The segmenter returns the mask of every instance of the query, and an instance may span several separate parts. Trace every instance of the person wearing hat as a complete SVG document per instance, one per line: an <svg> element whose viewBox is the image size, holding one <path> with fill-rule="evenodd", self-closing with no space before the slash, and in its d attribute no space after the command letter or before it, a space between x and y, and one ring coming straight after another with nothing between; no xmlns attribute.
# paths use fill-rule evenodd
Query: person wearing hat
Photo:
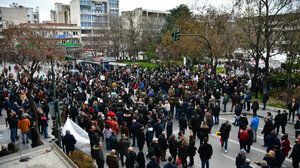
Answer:
<svg viewBox="0 0 300 168"><path fill-rule="evenodd" d="M235 163L236 167L236 168L240 168L244 165L246 160L246 155L245 157L246 153L246 150L245 149L241 149L238 155L237 155Z"/></svg>

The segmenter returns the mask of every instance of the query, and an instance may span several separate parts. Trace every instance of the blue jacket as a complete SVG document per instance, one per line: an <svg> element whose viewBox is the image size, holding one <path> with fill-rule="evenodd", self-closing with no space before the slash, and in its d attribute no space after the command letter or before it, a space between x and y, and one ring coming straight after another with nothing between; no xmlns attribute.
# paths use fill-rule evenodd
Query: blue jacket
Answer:
<svg viewBox="0 0 300 168"><path fill-rule="evenodd" d="M257 130L258 129L259 121L259 117L257 116L253 118L251 122L251 125L252 129Z"/></svg>
<svg viewBox="0 0 300 168"><path fill-rule="evenodd" d="M251 101L252 97L251 94L247 94L246 99L245 97L245 101Z"/></svg>
<svg viewBox="0 0 300 168"><path fill-rule="evenodd" d="M166 163L168 164L164 165L164 168L177 168L174 164L170 163Z"/></svg>

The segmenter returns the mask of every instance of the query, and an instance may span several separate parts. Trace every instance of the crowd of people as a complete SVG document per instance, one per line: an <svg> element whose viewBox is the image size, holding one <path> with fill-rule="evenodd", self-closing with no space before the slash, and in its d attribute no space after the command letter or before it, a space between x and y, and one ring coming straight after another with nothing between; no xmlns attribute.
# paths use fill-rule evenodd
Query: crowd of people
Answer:
<svg viewBox="0 0 300 168"><path fill-rule="evenodd" d="M61 116L63 124L69 118L79 125L83 129L87 131L90 139L91 156L95 159L98 167L102 167L106 164L111 168L120 167L119 160L122 166L129 168L137 167L158 168L166 161L165 168L171 168L180 165L185 168L194 165L194 157L198 152L203 168L209 167L209 161L213 154L213 149L209 141L209 136L212 132L212 127L217 127L222 103L223 112L229 112L226 105L231 102L231 111L234 111L235 121L232 125L240 127L238 134L240 146L240 151L236 159L236 168L250 168L250 162L245 155L250 152L251 145L257 142L259 119L257 113L259 109L259 104L257 99L252 100L251 72L240 76L225 76L209 74L207 70L190 71L182 67L176 67L166 68L162 71L144 69L140 68L128 70L123 68L109 71L100 67L95 68L89 65L82 65L78 64L74 67L79 70L79 73L70 72L68 64L56 71L56 97L65 104ZM54 102L54 95L51 74L38 76L35 79L34 88L32 94L34 102L38 108L38 123L34 122L29 100L26 96L28 90L22 83L22 72L15 78L4 71L0 78L0 84L3 89L0 93L0 115L3 107L7 113L7 120L11 133L11 142L14 144L18 138L17 129L21 130L23 144L28 143L31 138L33 148L38 145L37 138L39 133L48 139L48 121L53 119L53 135L57 136L55 127L57 123L55 118L49 114ZM292 148L285 129L288 119L293 119L299 107L294 98L289 105L289 112L280 110L274 118L270 112L264 119L264 126L262 132L267 153L261 162L255 162L259 167L280 168L286 157L291 157L293 161L293 167L298 168L300 152L300 120L299 115L295 127L295 133L296 139ZM231 123L227 121L220 126L221 147L228 151L228 142L231 130ZM76 140L68 130L63 140L67 154L73 151ZM262 101L265 109L269 97L268 92L263 92ZM245 111L253 110L253 118L249 123ZM105 160L102 145L104 140L106 149L110 151ZM173 122L179 122L179 131L173 129ZM278 138L280 126L282 130L282 138ZM187 129L191 130L192 134L187 137ZM199 138L200 147L194 146ZM145 143L148 152L144 154ZM145 156L151 160L147 164ZM138 147L138 154L133 150ZM170 156L166 157L168 151Z"/></svg>

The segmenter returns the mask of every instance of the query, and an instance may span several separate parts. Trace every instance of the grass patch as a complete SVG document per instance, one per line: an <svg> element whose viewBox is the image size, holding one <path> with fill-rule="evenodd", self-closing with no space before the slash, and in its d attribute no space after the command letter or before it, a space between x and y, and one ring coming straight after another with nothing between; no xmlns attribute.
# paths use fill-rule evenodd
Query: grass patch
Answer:
<svg viewBox="0 0 300 168"><path fill-rule="evenodd" d="M217 67L216 69L216 73L225 73L225 68L221 67Z"/></svg>
<svg viewBox="0 0 300 168"><path fill-rule="evenodd" d="M93 163L93 159L89 156L84 153L85 152L80 151L76 151L72 153L69 156L72 161L80 168L96 168L96 167Z"/></svg>

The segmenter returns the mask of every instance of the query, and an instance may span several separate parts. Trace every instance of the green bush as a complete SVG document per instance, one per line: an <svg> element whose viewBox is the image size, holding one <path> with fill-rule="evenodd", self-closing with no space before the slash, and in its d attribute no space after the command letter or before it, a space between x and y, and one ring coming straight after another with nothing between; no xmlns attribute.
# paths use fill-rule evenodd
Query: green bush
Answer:
<svg viewBox="0 0 300 168"><path fill-rule="evenodd" d="M72 153L69 156L72 161L80 168L96 168L96 167L93 163L93 159L89 156L84 153L85 152L80 151L76 151Z"/></svg>

